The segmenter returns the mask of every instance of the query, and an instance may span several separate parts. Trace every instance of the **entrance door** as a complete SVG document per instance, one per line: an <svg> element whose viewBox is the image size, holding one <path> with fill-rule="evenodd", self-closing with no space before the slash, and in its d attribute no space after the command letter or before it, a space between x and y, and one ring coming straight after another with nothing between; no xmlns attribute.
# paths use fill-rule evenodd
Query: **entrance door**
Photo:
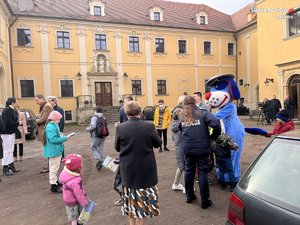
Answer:
<svg viewBox="0 0 300 225"><path fill-rule="evenodd" d="M294 107L294 111L293 114L294 118L300 120L300 75L294 75L292 79L291 78L290 87L290 95L292 99Z"/></svg>
<svg viewBox="0 0 300 225"><path fill-rule="evenodd" d="M111 82L95 82L95 89L96 105L103 106L112 106L112 86Z"/></svg>

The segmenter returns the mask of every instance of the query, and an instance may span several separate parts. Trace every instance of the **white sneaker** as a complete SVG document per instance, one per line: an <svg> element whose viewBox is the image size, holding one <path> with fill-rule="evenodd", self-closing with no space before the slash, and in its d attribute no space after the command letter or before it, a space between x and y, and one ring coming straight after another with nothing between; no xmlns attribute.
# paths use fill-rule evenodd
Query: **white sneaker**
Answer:
<svg viewBox="0 0 300 225"><path fill-rule="evenodd" d="M177 191L183 191L184 188L182 184L179 183L178 185L174 184L172 186L172 190Z"/></svg>
<svg viewBox="0 0 300 225"><path fill-rule="evenodd" d="M186 195L186 191L184 186L182 191L184 195L185 193Z"/></svg>

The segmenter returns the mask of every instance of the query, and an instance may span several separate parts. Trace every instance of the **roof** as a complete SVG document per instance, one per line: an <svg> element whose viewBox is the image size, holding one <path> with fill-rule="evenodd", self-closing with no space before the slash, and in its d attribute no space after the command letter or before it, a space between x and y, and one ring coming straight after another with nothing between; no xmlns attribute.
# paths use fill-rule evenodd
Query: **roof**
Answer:
<svg viewBox="0 0 300 225"><path fill-rule="evenodd" d="M249 4L235 13L231 15L232 19L233 22L235 27L236 27L236 31L238 31L255 23L256 23L257 19L256 14L254 17L251 21L248 22L248 15L250 12L250 8L252 7L253 3L251 3Z"/></svg>
<svg viewBox="0 0 300 225"><path fill-rule="evenodd" d="M161 0L104 0L105 4L105 16L91 16L89 10L89 5L88 0L7 0L14 14L26 16L41 17L67 19L92 21L110 23L143 25L150 26L174 28L184 28L198 30L217 31L234 32L236 29L231 16L221 12L203 4L191 4L165 1ZM149 13L149 9L157 5L163 9L164 21L159 22L150 20ZM194 18L199 11L205 11L208 15L208 25L199 25ZM23 2L20 8L20 2Z"/></svg>

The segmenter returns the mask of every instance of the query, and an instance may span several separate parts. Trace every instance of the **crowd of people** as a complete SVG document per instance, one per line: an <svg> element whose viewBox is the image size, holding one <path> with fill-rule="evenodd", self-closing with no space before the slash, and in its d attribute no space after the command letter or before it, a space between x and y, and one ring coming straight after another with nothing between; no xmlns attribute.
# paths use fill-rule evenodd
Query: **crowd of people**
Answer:
<svg viewBox="0 0 300 225"><path fill-rule="evenodd" d="M223 148L218 142L221 136L222 126L222 115L212 114L209 106L202 102L202 92L195 92L193 96L183 95L178 98L178 105L171 110L165 104L164 100L160 99L154 113L154 122L142 120L142 109L139 103L130 96L126 97L123 106L120 110L120 122L116 127L114 148L119 154L118 162L119 166L116 172L116 179L122 188L115 188L120 196L115 205L121 206L122 214L128 217L130 225L138 224L142 225L146 224L146 218L160 215L158 195L158 179L155 155L155 148L159 153L171 151L167 145L167 131L171 123L172 139L175 145L176 164L177 166L173 183L170 186L173 191L182 191L186 196L186 203L191 203L197 199L194 186L196 178L200 191L200 207L204 210L213 204L210 198L210 192L208 174L215 163L219 171L219 181L221 189L225 189L227 182L223 177L227 173L229 177L230 192L239 181L234 178L231 160L231 151L235 151L233 145L223 149L227 153L218 155L215 161L213 152L218 148ZM64 144L70 137L63 134L64 126L64 111L58 104L57 98L53 96L45 97L39 94L35 96L35 102L39 105L38 130L38 140L43 148L43 155L45 159L45 166L40 172L49 174L50 191L54 193L63 193L63 199L65 203L68 217L72 225L76 225L81 211L89 202L81 180L82 157L74 153L64 157ZM12 97L7 99L5 108L0 119L1 143L0 159L2 157L3 175L10 176L20 171L15 166L14 162L23 160L24 145L27 132L26 120L24 115L19 109L17 98ZM285 133L287 125L291 125L290 120L292 110L290 96L284 101L285 112L280 111L281 104L274 94L272 101L265 99L263 105L268 123L276 119L282 126L276 125L273 132L269 132L268 136L278 134L278 129ZM96 161L96 167L99 171L103 167L105 135L99 137L98 121L106 121L104 116L102 107L97 106L90 124L86 129L91 135L91 152ZM65 165L62 173L58 175L59 168L62 161ZM103 123L101 129L105 128Z"/></svg>

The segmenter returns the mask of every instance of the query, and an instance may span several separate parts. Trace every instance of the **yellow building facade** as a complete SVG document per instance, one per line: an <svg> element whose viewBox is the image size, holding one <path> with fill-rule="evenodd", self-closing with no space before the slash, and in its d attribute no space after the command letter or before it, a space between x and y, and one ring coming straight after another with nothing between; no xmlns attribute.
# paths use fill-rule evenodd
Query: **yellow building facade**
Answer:
<svg viewBox="0 0 300 225"><path fill-rule="evenodd" d="M9 29L10 23L9 19L11 15L9 10L6 4L2 1L0 3L0 107L4 107L5 106L5 102L8 97L12 96L12 80L11 75L10 58L10 54L9 49L10 51L9 36Z"/></svg>
<svg viewBox="0 0 300 225"><path fill-rule="evenodd" d="M285 88L295 81L299 64L294 46L299 46L299 38L297 34L292 37L283 36L287 31L286 19L277 19L283 14L262 13L257 9L271 7L297 7L296 1L278 3L274 0L257 1L232 15L227 15L204 5L186 4L173 2L141 0L138 11L133 5L132 0L121 1L114 0L107 2L96 0L85 1L75 0L73 7L67 8L63 1L24 0L25 4L20 1L6 1L12 12L10 30L11 36L10 40L12 56L12 72L13 82L11 94L19 99L22 108L29 108L36 112L38 108L33 99L35 94L54 95L58 97L59 104L65 109L68 121L76 122L77 108L95 105L110 106L120 106L119 101L126 95L131 95L144 106L157 104L158 100L162 98L168 106L173 107L177 104L177 98L185 92L192 94L196 91L206 92L205 81L216 74L227 73L234 74L240 90L243 104L251 109L255 109L258 101L275 94L282 102L286 94L290 93L297 102L299 98L298 85ZM286 53L280 48L286 48Z"/></svg>

